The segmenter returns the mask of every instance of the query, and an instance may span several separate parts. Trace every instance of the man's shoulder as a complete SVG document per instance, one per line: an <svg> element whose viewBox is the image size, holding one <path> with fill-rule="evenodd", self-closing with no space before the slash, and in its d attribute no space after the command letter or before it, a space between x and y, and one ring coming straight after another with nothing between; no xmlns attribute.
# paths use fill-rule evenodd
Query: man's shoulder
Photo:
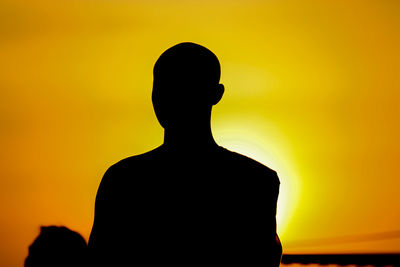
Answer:
<svg viewBox="0 0 400 267"><path fill-rule="evenodd" d="M221 147L222 148L225 155L224 157L233 165L244 170L248 170L252 172L252 173L256 173L260 176L264 177L268 177L273 181L279 184L280 182L276 171L258 161L247 156L230 150L225 148Z"/></svg>
<svg viewBox="0 0 400 267"><path fill-rule="evenodd" d="M112 173L125 172L133 168L137 169L138 168L143 167L150 162L155 160L158 156L159 152L159 148L156 148L152 150L144 153L132 156L122 159L119 161L111 165L108 169L106 173Z"/></svg>
<svg viewBox="0 0 400 267"><path fill-rule="evenodd" d="M156 158L158 153L156 148L145 153L132 156L123 159L113 164L108 168L104 174L100 184L99 190L100 194L106 187L108 191L112 191L115 189L119 190L121 185L125 185L131 183L133 180L130 178L135 177L149 170L152 166L151 165L152 159ZM137 179L134 180L137 181Z"/></svg>

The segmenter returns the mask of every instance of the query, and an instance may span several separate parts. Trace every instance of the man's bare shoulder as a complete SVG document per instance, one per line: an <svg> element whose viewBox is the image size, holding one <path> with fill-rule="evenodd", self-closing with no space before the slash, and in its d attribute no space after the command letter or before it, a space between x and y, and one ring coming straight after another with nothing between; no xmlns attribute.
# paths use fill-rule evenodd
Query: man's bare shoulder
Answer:
<svg viewBox="0 0 400 267"><path fill-rule="evenodd" d="M115 163L108 168L103 176L99 187L98 194L102 194L104 190L107 190L108 192L121 190L121 186L126 185L135 181L139 181L138 178L142 177L145 172L152 168L152 165L154 165L154 161L158 158L159 150L158 148L152 150L145 153L128 157L121 160Z"/></svg>
<svg viewBox="0 0 400 267"><path fill-rule="evenodd" d="M224 157L233 165L244 170L247 170L252 173L257 174L261 177L267 177L271 181L279 184L280 182L276 171L261 163L249 157L239 153L231 151L225 148L221 148L223 149Z"/></svg>
<svg viewBox="0 0 400 267"><path fill-rule="evenodd" d="M160 153L159 148L156 148L152 150L144 153L132 156L125 158L115 163L109 167L106 173L111 174L124 173L129 172L129 170L133 169L137 170L138 168L142 168L146 166L154 161L158 158Z"/></svg>
<svg viewBox="0 0 400 267"><path fill-rule="evenodd" d="M133 184L143 182L145 179L145 173L150 169L151 169L154 162L154 159L158 157L158 148L152 150L145 153L125 158L115 163L108 168L102 178L99 186L96 199L96 203L97 203L108 196L112 196L114 198L126 189L129 189Z"/></svg>

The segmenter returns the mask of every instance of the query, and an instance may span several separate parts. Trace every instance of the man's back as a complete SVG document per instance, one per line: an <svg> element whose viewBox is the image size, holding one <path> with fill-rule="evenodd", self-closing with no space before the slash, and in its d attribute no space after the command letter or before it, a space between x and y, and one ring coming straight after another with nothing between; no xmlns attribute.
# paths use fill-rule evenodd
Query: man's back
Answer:
<svg viewBox="0 0 400 267"><path fill-rule="evenodd" d="M217 146L213 149L192 151L189 147L186 151L174 152L162 146L145 154L124 159L108 169L100 185L96 200L95 220L89 242L90 247L98 263L117 262L125 265L129 263L143 265L165 264L169 263L180 266L204 264L250 264L255 263L272 266L271 262L279 262L281 246L275 242L276 230L276 206L279 188L279 180L275 171L251 159Z"/></svg>

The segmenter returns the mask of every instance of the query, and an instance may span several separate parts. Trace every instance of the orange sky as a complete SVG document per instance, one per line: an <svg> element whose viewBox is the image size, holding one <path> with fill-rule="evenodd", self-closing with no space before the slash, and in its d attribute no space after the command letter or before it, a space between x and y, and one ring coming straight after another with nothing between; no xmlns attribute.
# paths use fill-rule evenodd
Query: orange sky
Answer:
<svg viewBox="0 0 400 267"><path fill-rule="evenodd" d="M162 143L162 128L158 125L151 106L152 67L158 57L166 48L183 41L192 41L208 47L219 57L222 67L222 81L226 88L225 98L214 108L212 126L218 144L252 157L277 170L281 180L281 192L278 209L278 230L286 253L319 252L400 252L400 237L366 242L356 236L400 230L399 169L397 161L400 157L399 92L400 2L394 0L358 1L248 1L148 1L110 0L42 1L0 0L0 166L2 173L0 180L0 266L22 266L29 245L38 233L40 225L64 225L78 231L88 238L92 224L95 193L102 175L109 165L125 157L144 152Z"/></svg>

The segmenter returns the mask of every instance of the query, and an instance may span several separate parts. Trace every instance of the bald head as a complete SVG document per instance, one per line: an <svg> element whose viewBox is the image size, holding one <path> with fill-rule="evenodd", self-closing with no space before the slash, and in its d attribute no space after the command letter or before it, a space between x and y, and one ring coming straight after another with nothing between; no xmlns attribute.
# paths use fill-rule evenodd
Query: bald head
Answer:
<svg viewBox="0 0 400 267"><path fill-rule="evenodd" d="M155 111L160 124L165 128L171 125L177 126L196 122L201 119L208 118L209 121L212 106L219 102L224 90L223 84L219 84L220 76L220 64L216 55L203 46L194 43L185 42L176 45L166 50L159 58L155 64L153 72L154 77L152 98Z"/></svg>
<svg viewBox="0 0 400 267"><path fill-rule="evenodd" d="M219 83L220 75L220 65L216 55L206 48L200 45L188 42L184 42L176 45L166 50L158 59L154 67L154 78L155 82L165 83L169 83L177 85L184 83L189 83L193 86L200 86L205 87L215 85Z"/></svg>

